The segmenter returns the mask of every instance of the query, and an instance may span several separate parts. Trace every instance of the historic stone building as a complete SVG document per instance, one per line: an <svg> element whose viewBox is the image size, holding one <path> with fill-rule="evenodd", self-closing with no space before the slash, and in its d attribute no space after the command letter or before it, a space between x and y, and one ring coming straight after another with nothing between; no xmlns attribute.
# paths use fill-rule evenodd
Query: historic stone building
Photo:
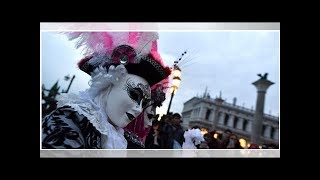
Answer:
<svg viewBox="0 0 320 180"><path fill-rule="evenodd" d="M255 133L251 133L254 129L253 125L256 111L255 110L236 105L236 98L233 99L233 103L228 103L223 100L220 92L220 97L215 98L211 98L209 94L205 92L202 97L194 97L184 103L183 112L182 110L183 124L184 128L189 128L194 126L198 126L207 130L208 131L214 130L223 131L229 129L239 137L239 139L244 139L247 143L251 143L253 139L259 139L258 144L274 144L279 145L279 117L273 116L274 115L263 114L262 119L262 123L259 125L261 129L259 132L261 132L260 137L258 138L253 137Z"/></svg>

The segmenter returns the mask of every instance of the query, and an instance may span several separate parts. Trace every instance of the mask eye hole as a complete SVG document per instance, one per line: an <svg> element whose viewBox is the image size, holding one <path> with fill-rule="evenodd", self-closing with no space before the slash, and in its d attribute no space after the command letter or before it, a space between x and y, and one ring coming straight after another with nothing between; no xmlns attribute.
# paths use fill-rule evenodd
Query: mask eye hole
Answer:
<svg viewBox="0 0 320 180"><path fill-rule="evenodd" d="M153 114L149 114L147 115L148 119L151 119L155 116Z"/></svg>
<svg viewBox="0 0 320 180"><path fill-rule="evenodd" d="M129 93L130 98L139 104L140 104L142 97L142 92L138 91L140 90L134 89L130 89L128 95Z"/></svg>

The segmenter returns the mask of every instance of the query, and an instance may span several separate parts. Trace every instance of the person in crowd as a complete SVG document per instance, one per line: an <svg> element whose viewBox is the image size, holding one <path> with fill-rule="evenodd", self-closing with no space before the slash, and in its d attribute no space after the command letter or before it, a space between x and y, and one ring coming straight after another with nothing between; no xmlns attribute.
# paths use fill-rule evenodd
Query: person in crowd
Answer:
<svg viewBox="0 0 320 180"><path fill-rule="evenodd" d="M172 134L173 142L172 148L175 149L182 149L182 145L184 141L184 131L182 125L181 127L182 118L180 114L178 113L174 113L172 116L172 122L173 130Z"/></svg>
<svg viewBox="0 0 320 180"><path fill-rule="evenodd" d="M149 132L149 133L146 138L145 144L145 148L148 149L159 149L161 148L160 133L161 128L160 127L160 121L156 120L155 119L152 123L152 128Z"/></svg>
<svg viewBox="0 0 320 180"><path fill-rule="evenodd" d="M238 138L235 134L231 134L229 140L229 142L227 146L227 149L243 149L240 144L240 142Z"/></svg>
<svg viewBox="0 0 320 180"><path fill-rule="evenodd" d="M227 129L223 132L222 137L221 144L220 144L222 149L227 149L227 147L229 143L229 139L232 133L233 132L229 129Z"/></svg>
<svg viewBox="0 0 320 180"><path fill-rule="evenodd" d="M211 131L211 132L204 134L204 138L207 143L209 149L218 149L218 143L216 139L214 137L215 131Z"/></svg>

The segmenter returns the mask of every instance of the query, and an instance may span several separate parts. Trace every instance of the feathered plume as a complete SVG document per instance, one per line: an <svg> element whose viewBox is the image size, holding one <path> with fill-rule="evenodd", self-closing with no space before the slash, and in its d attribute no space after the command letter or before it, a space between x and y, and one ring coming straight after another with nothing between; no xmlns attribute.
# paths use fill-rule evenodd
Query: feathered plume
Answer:
<svg viewBox="0 0 320 180"><path fill-rule="evenodd" d="M129 45L133 47L136 51L139 56L143 56L150 53L152 46L152 42L157 40L159 37L157 32L67 32L68 40L76 40L76 44L75 47L78 48L83 47L84 55L89 55L93 53L101 53L106 54L111 56L112 52L117 46L122 45Z"/></svg>
<svg viewBox="0 0 320 180"><path fill-rule="evenodd" d="M92 64L108 63L114 60L117 61L116 56L112 57L115 49L124 45L128 45L134 49L134 59L140 59L147 56L151 56L153 60L157 62L164 68L165 74L170 74L171 70L169 67L165 66L163 61L159 53L158 54L157 40L159 36L157 32L69 32L65 33L70 40L75 40L75 48L82 48L83 54L87 57L85 57L78 63L78 67L89 74L88 72L91 72L96 66ZM164 92L166 92L169 87L169 76L158 83L164 87ZM120 50L120 55L122 52Z"/></svg>
<svg viewBox="0 0 320 180"><path fill-rule="evenodd" d="M196 145L200 144L202 140L203 142L204 140L203 135L200 130L201 129L190 129L186 131L185 131L184 135L185 141L182 146L183 149L196 149Z"/></svg>

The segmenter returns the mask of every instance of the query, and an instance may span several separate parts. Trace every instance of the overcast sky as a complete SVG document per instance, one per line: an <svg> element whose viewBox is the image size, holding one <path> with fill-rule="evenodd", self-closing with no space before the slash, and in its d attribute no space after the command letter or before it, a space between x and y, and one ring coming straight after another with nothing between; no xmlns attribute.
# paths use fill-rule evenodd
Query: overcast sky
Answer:
<svg viewBox="0 0 320 180"><path fill-rule="evenodd" d="M255 108L256 98L257 94L256 89L251 83L259 79L258 74L268 73L268 79L275 83L267 91L265 102L265 113L278 116L279 110L279 68L280 64L279 35L279 31L220 31L202 32L159 32L159 38L158 45L159 51L166 65L172 66L174 61L180 57L181 53L187 50L187 54L181 64L182 73L180 86L176 94L173 99L170 111L182 113L183 103L197 95L202 95L207 87L211 97L215 97L219 95L219 91L222 91L222 98L231 104L233 98L237 97L237 105L244 106L248 108ZM42 82L46 88L50 88L58 79L61 89L67 89L69 83L63 79L65 75L76 76L69 92L77 93L88 88L89 75L85 74L77 68L77 63L83 56L80 50L74 48L74 42L68 40L64 35L52 32L42 32L42 48L41 52L42 68ZM158 109L158 113L166 113L170 98L170 94L168 94L162 108Z"/></svg>

